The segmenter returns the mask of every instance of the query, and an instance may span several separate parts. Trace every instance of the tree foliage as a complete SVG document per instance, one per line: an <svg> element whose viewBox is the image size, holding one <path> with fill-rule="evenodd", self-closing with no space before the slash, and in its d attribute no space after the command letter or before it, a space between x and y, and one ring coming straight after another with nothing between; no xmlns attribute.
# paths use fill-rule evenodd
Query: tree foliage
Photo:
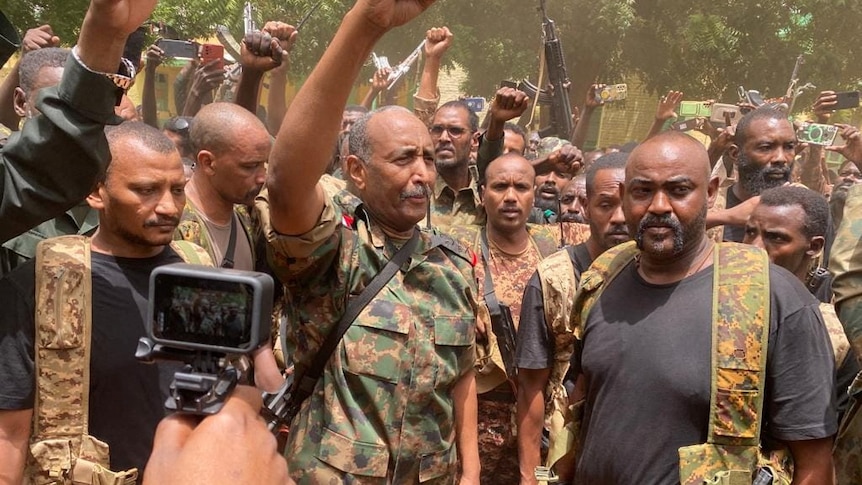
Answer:
<svg viewBox="0 0 862 485"><path fill-rule="evenodd" d="M696 97L733 100L738 85L775 97L784 94L797 54L805 54L806 62L800 73L802 83L811 82L821 89L858 89L862 75L857 28L862 22L862 2L851 0L761 0L754 2L723 0L547 0L547 14L554 20L566 54L574 103L579 103L588 85L594 82L620 83L635 75L653 92L682 89L690 100ZM469 76L462 90L471 94L490 96L501 79L537 78L542 45L539 0L440 0L416 21L387 34L375 50L395 63L407 56L421 40L427 28L446 24L455 34L455 42L446 61L464 66ZM160 0L152 20L172 25L184 38L210 36L216 23L227 25L238 39L242 35L242 0ZM66 43L74 40L88 0L0 0L0 7L21 30L48 22ZM291 58L293 71L302 76L311 70L352 2L325 0L303 29ZM258 22L270 19L296 24L317 0L255 0Z"/></svg>

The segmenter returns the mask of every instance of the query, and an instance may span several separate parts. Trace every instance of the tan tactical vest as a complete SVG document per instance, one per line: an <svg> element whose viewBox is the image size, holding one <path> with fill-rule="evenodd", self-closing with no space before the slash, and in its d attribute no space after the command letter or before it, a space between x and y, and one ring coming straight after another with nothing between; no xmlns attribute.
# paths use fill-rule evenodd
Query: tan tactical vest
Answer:
<svg viewBox="0 0 862 485"><path fill-rule="evenodd" d="M753 472L759 467L767 467L773 472L776 484L789 484L792 476L789 454L782 450L765 454L760 447L760 435L770 317L769 265L766 253L750 246L733 243L717 244L713 258L714 276L712 333L713 342L709 429L707 443L680 448L680 483L684 485L751 483ZM594 261L590 269L583 274L571 310L574 337L581 340L590 310L608 284L638 253L633 241L610 249ZM583 402L570 406L565 399L564 412L550 422L559 428L551 430L551 436L560 435L551 443L547 462L549 467L568 461L577 454Z"/></svg>
<svg viewBox="0 0 862 485"><path fill-rule="evenodd" d="M30 451L25 472L25 484L51 485L133 485L139 472L135 469L119 472L109 471L109 452L107 444L88 434L90 343L92 332L92 286L89 238L73 235L49 239L38 243L35 259L36 288L35 309L35 362L36 384ZM188 263L212 265L209 257L203 249L185 241L173 241L170 247Z"/></svg>

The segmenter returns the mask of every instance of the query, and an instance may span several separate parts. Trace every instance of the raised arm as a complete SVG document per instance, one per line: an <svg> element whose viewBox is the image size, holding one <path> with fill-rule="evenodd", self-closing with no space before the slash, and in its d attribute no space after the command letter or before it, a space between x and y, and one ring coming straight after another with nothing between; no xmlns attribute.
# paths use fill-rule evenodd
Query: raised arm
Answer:
<svg viewBox="0 0 862 485"><path fill-rule="evenodd" d="M583 109L579 111L582 113L574 129L572 139L572 144L579 147L583 147L588 133L590 121L594 110L605 103L597 98L596 93L604 88L605 84L594 84L588 89Z"/></svg>
<svg viewBox="0 0 862 485"><path fill-rule="evenodd" d="M340 129L343 108L361 68L376 42L390 29L408 22L432 4L434 0L360 0L345 16L329 46L289 107L271 155L267 184L273 227L282 234L301 234L310 230L319 218L324 204L324 193L316 184L328 167L331 157L331 147L335 145Z"/></svg>
<svg viewBox="0 0 862 485"><path fill-rule="evenodd" d="M156 72L158 65L160 65L164 58L164 52L158 45L154 44L147 49L146 55L145 76L142 97L142 108L143 122L151 126L158 128L157 109L157 102L155 98L155 83L157 74Z"/></svg>
<svg viewBox="0 0 862 485"><path fill-rule="evenodd" d="M2 150L0 173L2 188L0 204L0 241L5 241L44 221L56 216L83 200L109 162L110 156L103 132L104 125L115 121L114 106L118 100L119 90L103 73L117 73L126 37L140 26L153 10L157 0L92 0L83 23L77 47L78 61L70 59L58 88L45 88L40 93L37 105L42 114L29 121L21 132L12 136Z"/></svg>
<svg viewBox="0 0 862 485"><path fill-rule="evenodd" d="M529 99L524 92L508 87L502 87L496 93L490 105L488 114L489 120L488 127L480 139L480 144L477 156L477 167L480 181L484 181L484 172L491 161L503 154L504 136L504 127L506 122L522 115L529 105Z"/></svg>
<svg viewBox="0 0 862 485"><path fill-rule="evenodd" d="M419 86L414 101L414 112L426 125L430 124L439 101L438 86L438 77L443 55L451 45L454 36L446 26L442 27L429 29L426 33L424 49L425 60Z"/></svg>
<svg viewBox="0 0 862 485"><path fill-rule="evenodd" d="M669 90L667 94L660 99L652 125L646 136L645 140L657 135L661 130L667 120L678 117L676 110L677 106L683 98L683 93L680 91Z"/></svg>

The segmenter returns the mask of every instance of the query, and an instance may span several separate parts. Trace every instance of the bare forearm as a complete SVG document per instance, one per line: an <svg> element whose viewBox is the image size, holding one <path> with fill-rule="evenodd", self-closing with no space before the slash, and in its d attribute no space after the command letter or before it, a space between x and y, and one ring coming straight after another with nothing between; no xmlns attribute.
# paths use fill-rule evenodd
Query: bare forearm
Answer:
<svg viewBox="0 0 862 485"><path fill-rule="evenodd" d="M478 403L476 389L475 373L472 371L460 378L453 391L455 418L456 439L462 470L463 477L473 479L478 484L480 473L480 466L478 450Z"/></svg>
<svg viewBox="0 0 862 485"><path fill-rule="evenodd" d="M270 189L273 225L280 232L288 234L301 234L312 228L319 216L323 204L322 193L316 189L317 181L330 164L331 152L328 147L334 146L340 129L343 108L364 61L383 32L363 20L358 13L350 10L323 56L290 105L272 151L267 184Z"/></svg>
<svg viewBox="0 0 862 485"><path fill-rule="evenodd" d="M660 133L664 125L665 121L661 119L655 118L644 140L647 140L655 136Z"/></svg>
<svg viewBox="0 0 862 485"><path fill-rule="evenodd" d="M155 87L156 69L152 68L146 68L145 77L142 95L142 113L144 123L154 127L158 128L157 110L157 106L155 98Z"/></svg>
<svg viewBox="0 0 862 485"><path fill-rule="evenodd" d="M417 93L418 96L425 99L434 99L437 95L438 83L438 79L441 62L440 58L429 56L425 61L424 68L420 80L420 84Z"/></svg>
<svg viewBox="0 0 862 485"><path fill-rule="evenodd" d="M287 81L287 77L286 68L278 68L270 72L270 82L267 100L267 126L271 134L275 135L279 131L287 109L286 95L285 93Z"/></svg>
<svg viewBox="0 0 862 485"><path fill-rule="evenodd" d="M545 402L542 388L544 380L536 378L519 379L517 402L518 450L521 484L537 484L534 473L535 468L541 465L540 447L543 425ZM535 371L527 371L532 375Z"/></svg>
<svg viewBox="0 0 862 485"><path fill-rule="evenodd" d="M794 472L792 485L833 485L834 474L831 450L832 444L832 437L820 439L792 442L787 443L794 461Z"/></svg>
<svg viewBox="0 0 862 485"><path fill-rule="evenodd" d="M582 114L574 130L574 136L573 134L572 144L582 149L583 149L587 136L590 122L594 109L590 107L586 107L582 110Z"/></svg>
<svg viewBox="0 0 862 485"><path fill-rule="evenodd" d="M373 106L374 99L379 95L379 91L372 88L368 92L361 103L362 106L369 110L371 110Z"/></svg>
<svg viewBox="0 0 862 485"><path fill-rule="evenodd" d="M237 86L236 94L234 103L244 108L253 114L257 113L260 85L263 77L263 73L259 71L244 69L240 76Z"/></svg>
<svg viewBox="0 0 862 485"><path fill-rule="evenodd" d="M824 180L824 173L821 169L822 147L811 145L807 156L801 159L800 176L800 180L805 186L814 191L821 192Z"/></svg>
<svg viewBox="0 0 862 485"><path fill-rule="evenodd" d="M124 32L109 28L99 21L90 9L88 10L83 23L77 46L77 51L82 63L93 71L111 73L117 72L123 52L127 36Z"/></svg>
<svg viewBox="0 0 862 485"><path fill-rule="evenodd" d="M11 130L17 131L20 119L14 108L14 95L15 89L19 84L18 64L17 62L3 82L0 86L0 124L4 125Z"/></svg>

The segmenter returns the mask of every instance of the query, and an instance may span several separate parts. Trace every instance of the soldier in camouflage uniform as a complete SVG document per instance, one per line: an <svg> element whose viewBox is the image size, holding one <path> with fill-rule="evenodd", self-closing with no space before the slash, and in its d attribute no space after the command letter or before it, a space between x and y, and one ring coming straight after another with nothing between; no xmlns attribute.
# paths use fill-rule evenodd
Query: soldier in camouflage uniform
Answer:
<svg viewBox="0 0 862 485"><path fill-rule="evenodd" d="M485 184L482 188L483 202L487 216L487 226L463 226L452 228L450 234L480 257L476 269L480 295L487 295L489 290L485 271L489 271L497 301L510 308L514 326L513 330L517 330L524 286L541 260L557 250L559 243L558 226L527 224L526 220L533 203L534 172L530 162L521 155L510 153L497 158L487 167ZM480 310L480 334L477 344L477 387L479 394L479 447L483 483L517 483L519 479L516 434L514 423L515 399L514 376L507 376L499 347L500 336L496 335L491 323L487 303L483 298ZM481 247L483 232L487 240L487 251L490 261L486 261Z"/></svg>
<svg viewBox="0 0 862 485"><path fill-rule="evenodd" d="M226 257L233 262L232 267L243 270L256 270L254 249L255 245L254 230L247 210L264 184L266 174L266 164L271 148L271 141L264 125L257 117L235 104L220 102L207 105L199 111L192 126L190 135L195 154L196 168L186 188L187 199L180 224L177 229L176 238L193 242L205 248L215 263L221 265ZM236 231L234 254L226 254L232 229Z"/></svg>
<svg viewBox="0 0 862 485"><path fill-rule="evenodd" d="M342 316L349 298L357 296L408 239L419 238L409 261L365 307L341 339L310 395L293 420L285 452L291 477L299 484L453 483L460 465L463 483L479 483L474 362L476 323L474 257L451 239L432 231L418 231L416 224L425 217L436 172L432 140L425 125L404 108L387 107L363 117L352 126L345 175L361 204L350 213L317 183L330 161L329 149L337 139L341 114L352 85L376 40L393 27L405 23L427 7L428 2L417 0L360 0L344 20L334 39L291 105L276 140L270 161L267 191L258 198L272 266L286 289L288 319L287 340L298 374L304 374L320 346Z"/></svg>
<svg viewBox="0 0 862 485"><path fill-rule="evenodd" d="M524 292L520 321L516 362L518 369L518 413L520 474L522 483L535 483L534 470L540 463L540 443L543 424L550 420L555 396L566 395L565 387L566 373L573 350L572 331L573 325L566 307L573 299L580 275L596 257L608 249L630 239L621 208L619 189L624 180L624 169L628 154L614 153L599 158L586 172L586 197L584 213L589 222L590 234L586 241L566 247L542 261L531 277Z"/></svg>
<svg viewBox="0 0 862 485"><path fill-rule="evenodd" d="M482 216L481 205L477 177L469 170L471 149L477 142L478 118L462 100L447 102L438 108L433 118L429 129L434 146L434 152L437 175L433 185L432 215L437 226L443 229L459 225L476 223Z"/></svg>
<svg viewBox="0 0 862 485"><path fill-rule="evenodd" d="M837 233L830 257L829 271L834 275L832 287L835 295L836 310L847 336L859 362L862 366L862 327L862 187L858 184L850 188L844 209L843 219ZM858 376L849 390L851 397L850 406L843 419L835 445L834 456L839 485L858 483L862 483L862 398L862 377ZM850 126L842 125L841 135L847 143L843 145L827 148L841 153L858 167L862 166L862 139L858 130Z"/></svg>
<svg viewBox="0 0 862 485"><path fill-rule="evenodd" d="M630 156L627 166L623 205L628 228L638 246L596 298L585 320L578 322L580 341L571 366L584 377L585 402L580 438L582 446L574 479L579 483L679 483L684 471L707 464L680 460L683 451L705 441L707 430L729 428L758 410L743 406L743 414L722 417L734 423L710 422L711 382L724 376L735 380L734 368L718 369L718 377L710 377L714 255L727 253L706 238L704 221L709 200L714 198L718 180L710 181L708 156L700 143L680 132L665 132L641 144ZM768 268L769 305L768 346L760 366L766 371L759 389L769 389L764 402L760 437L750 429L748 436L757 440L765 453L785 444L794 461L795 483L832 483L831 438L836 430L833 383L834 368L828 336L818 310L818 303L793 275L773 265ZM734 290L744 307L755 290L742 285ZM599 281L581 281L581 292L589 292ZM717 350L741 358L739 351L721 348Z"/></svg>

